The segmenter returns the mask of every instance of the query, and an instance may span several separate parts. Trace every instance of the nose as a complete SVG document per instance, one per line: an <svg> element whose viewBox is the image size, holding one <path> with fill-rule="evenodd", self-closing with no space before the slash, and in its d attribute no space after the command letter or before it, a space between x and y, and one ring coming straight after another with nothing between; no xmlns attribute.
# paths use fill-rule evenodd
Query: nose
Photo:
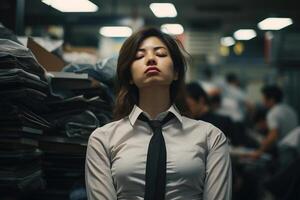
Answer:
<svg viewBox="0 0 300 200"><path fill-rule="evenodd" d="M146 57L147 59L146 60L146 64L147 66L152 65L156 65L157 63L156 58L154 54L155 53L148 53Z"/></svg>

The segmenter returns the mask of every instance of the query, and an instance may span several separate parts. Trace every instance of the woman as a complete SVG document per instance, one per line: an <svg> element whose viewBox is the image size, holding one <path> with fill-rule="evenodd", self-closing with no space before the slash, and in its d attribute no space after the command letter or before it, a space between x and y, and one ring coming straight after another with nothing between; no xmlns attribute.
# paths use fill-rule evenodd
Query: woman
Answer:
<svg viewBox="0 0 300 200"><path fill-rule="evenodd" d="M179 110L174 104L180 99L185 99L181 92L184 86L185 60L176 41L170 36L152 28L148 28L139 31L127 39L120 50L117 69L117 75L119 86L119 90L116 102L115 115L117 120L95 130L90 137L87 151L86 164L86 183L88 198L95 200L135 200L139 199L154 200L198 200L202 199L211 200L226 200L231 198L231 167L226 138L222 132L210 124L202 121L196 121L181 115ZM183 103L179 107L183 112Z"/></svg>

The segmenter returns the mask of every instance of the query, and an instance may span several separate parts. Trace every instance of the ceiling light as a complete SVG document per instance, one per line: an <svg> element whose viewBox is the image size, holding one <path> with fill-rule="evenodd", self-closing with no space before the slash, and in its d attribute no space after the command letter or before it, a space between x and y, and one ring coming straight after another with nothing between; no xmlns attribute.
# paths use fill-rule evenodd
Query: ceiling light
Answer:
<svg viewBox="0 0 300 200"><path fill-rule="evenodd" d="M258 27L262 30L279 30L288 26L292 24L293 24L293 22L291 18L267 18L262 21L258 23Z"/></svg>
<svg viewBox="0 0 300 200"><path fill-rule="evenodd" d="M108 26L100 28L99 33L104 36L107 37L129 37L132 33L132 29L126 26Z"/></svg>
<svg viewBox="0 0 300 200"><path fill-rule="evenodd" d="M222 37L220 41L221 45L229 47L227 46L231 46L235 44L235 40L231 37Z"/></svg>
<svg viewBox="0 0 300 200"><path fill-rule="evenodd" d="M234 32L234 38L237 40L249 40L255 37L256 37L257 34L256 34L255 30L251 29L239 29L241 30L236 30L238 31Z"/></svg>
<svg viewBox="0 0 300 200"><path fill-rule="evenodd" d="M161 31L168 34L174 35L178 35L183 33L184 31L184 29L182 25L180 24L163 24L161 27Z"/></svg>
<svg viewBox="0 0 300 200"><path fill-rule="evenodd" d="M150 6L150 8L156 17L162 18L163 17L175 17L177 16L177 12L175 6L171 3L151 3Z"/></svg>
<svg viewBox="0 0 300 200"><path fill-rule="evenodd" d="M87 0L71 0L73 1L65 0L42 0L42 2L62 12L96 12L98 9L98 7L93 3Z"/></svg>

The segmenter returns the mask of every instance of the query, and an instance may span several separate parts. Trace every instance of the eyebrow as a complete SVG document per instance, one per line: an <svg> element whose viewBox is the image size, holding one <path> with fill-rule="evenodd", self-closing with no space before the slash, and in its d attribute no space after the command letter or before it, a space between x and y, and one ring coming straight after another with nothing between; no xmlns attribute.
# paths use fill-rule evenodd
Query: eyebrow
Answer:
<svg viewBox="0 0 300 200"><path fill-rule="evenodd" d="M154 51L161 49L166 49L166 47L162 46L157 46L153 48L149 48L152 49L156 50ZM146 51L147 48L139 48L138 51L144 51L142 52Z"/></svg>

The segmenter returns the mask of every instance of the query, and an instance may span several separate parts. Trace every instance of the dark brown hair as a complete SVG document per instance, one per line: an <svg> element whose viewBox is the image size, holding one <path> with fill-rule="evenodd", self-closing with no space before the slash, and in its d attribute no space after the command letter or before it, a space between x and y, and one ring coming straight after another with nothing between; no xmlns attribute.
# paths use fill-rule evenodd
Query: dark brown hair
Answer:
<svg viewBox="0 0 300 200"><path fill-rule="evenodd" d="M178 75L178 80L174 80L171 84L170 89L170 96L171 104L175 103L179 110L180 110L181 114L185 114L187 111L185 100L185 82L186 60L184 54L185 51L180 42L169 35L162 32L154 28L144 28L130 36L124 43L121 48L119 54L117 65L117 95L115 105L114 115L114 119L117 120L129 115L134 105L137 104L138 106L139 99L138 88L133 84L129 84L132 79L131 72L131 65L135 59L136 53L140 45L146 38L154 36L160 39L167 47L170 53L171 58L173 62L174 70Z"/></svg>

